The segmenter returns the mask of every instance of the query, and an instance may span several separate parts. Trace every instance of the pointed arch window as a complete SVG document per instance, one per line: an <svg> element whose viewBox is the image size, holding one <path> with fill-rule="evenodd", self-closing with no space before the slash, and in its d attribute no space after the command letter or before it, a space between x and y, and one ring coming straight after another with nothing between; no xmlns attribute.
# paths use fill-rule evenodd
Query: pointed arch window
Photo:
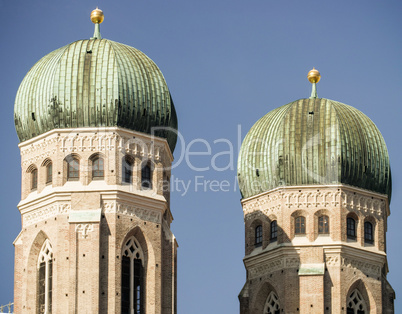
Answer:
<svg viewBox="0 0 402 314"><path fill-rule="evenodd" d="M323 215L319 217L318 222L318 233L321 234L329 234L329 217L325 215Z"/></svg>
<svg viewBox="0 0 402 314"><path fill-rule="evenodd" d="M53 172L52 166L52 162L49 162L46 166L46 182L47 184L52 182L52 170Z"/></svg>
<svg viewBox="0 0 402 314"><path fill-rule="evenodd" d="M356 239L356 222L353 218L349 217L347 219L347 237L350 239Z"/></svg>
<svg viewBox="0 0 402 314"><path fill-rule="evenodd" d="M270 241L272 242L277 241L277 222L276 220L272 220L270 227L271 226L270 230L271 228Z"/></svg>
<svg viewBox="0 0 402 314"><path fill-rule="evenodd" d="M49 240L46 240L42 246L41 250L39 254L38 263L38 313L42 314L48 314L52 313L52 271L53 267L52 263L53 259L53 252L52 247Z"/></svg>
<svg viewBox="0 0 402 314"><path fill-rule="evenodd" d="M267 314L280 314L280 305L278 297L274 292L271 292L268 297L265 303L264 312L262 313Z"/></svg>
<svg viewBox="0 0 402 314"><path fill-rule="evenodd" d="M365 222L364 227L364 238L366 243L373 244L374 242L374 231L373 224L370 222Z"/></svg>
<svg viewBox="0 0 402 314"><path fill-rule="evenodd" d="M37 189L38 181L38 171L36 168L31 171L31 190L35 190Z"/></svg>
<svg viewBox="0 0 402 314"><path fill-rule="evenodd" d="M121 293L122 297L121 306L121 314L141 314L145 313L144 299L145 289L144 277L145 279L144 262L144 256L140 245L134 237L131 237L126 243L123 249L122 260L122 289Z"/></svg>
<svg viewBox="0 0 402 314"><path fill-rule="evenodd" d="M152 171L149 162L142 167L141 176L141 184L142 188L147 189L152 189Z"/></svg>
<svg viewBox="0 0 402 314"><path fill-rule="evenodd" d="M95 179L101 180L104 179L104 161L102 157L96 156L96 157L92 159L92 178Z"/></svg>
<svg viewBox="0 0 402 314"><path fill-rule="evenodd" d="M255 229L255 247L259 247L262 246L262 242L263 232L262 225L258 225Z"/></svg>
<svg viewBox="0 0 402 314"><path fill-rule="evenodd" d="M300 216L295 219L295 234L305 234L306 232L305 221L305 217L301 216Z"/></svg>
<svg viewBox="0 0 402 314"><path fill-rule="evenodd" d="M74 181L79 179L79 160L76 158L71 158L68 162L68 173L67 171L68 180Z"/></svg>
<svg viewBox="0 0 402 314"><path fill-rule="evenodd" d="M358 290L354 290L349 296L347 304L347 314L366 314L368 313L366 305L364 300L362 296Z"/></svg>

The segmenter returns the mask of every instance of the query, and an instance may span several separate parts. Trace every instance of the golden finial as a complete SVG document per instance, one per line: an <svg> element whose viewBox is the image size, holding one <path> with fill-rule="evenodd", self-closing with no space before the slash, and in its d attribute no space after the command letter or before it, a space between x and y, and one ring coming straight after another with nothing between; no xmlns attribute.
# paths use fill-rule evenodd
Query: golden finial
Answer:
<svg viewBox="0 0 402 314"><path fill-rule="evenodd" d="M100 24L102 23L104 19L104 15L102 10L98 9L98 6L96 9L92 11L90 16L91 20L94 24Z"/></svg>
<svg viewBox="0 0 402 314"><path fill-rule="evenodd" d="M321 76L319 72L320 71L317 71L313 66L313 69L309 71L307 77L311 84L312 83L318 83L320 80Z"/></svg>

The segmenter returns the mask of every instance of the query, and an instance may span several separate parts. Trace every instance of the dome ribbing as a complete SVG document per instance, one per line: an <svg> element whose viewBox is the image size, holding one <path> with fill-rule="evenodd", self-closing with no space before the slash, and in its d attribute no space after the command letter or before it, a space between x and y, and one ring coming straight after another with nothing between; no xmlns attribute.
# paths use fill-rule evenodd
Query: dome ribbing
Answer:
<svg viewBox="0 0 402 314"><path fill-rule="evenodd" d="M22 81L16 96L14 114L15 124L18 136L21 142L42 134L53 129L63 128L119 126L136 131L152 134L152 128L159 128L154 134L160 137L166 138L173 152L176 142L177 118L173 102L169 90L162 73L153 61L140 51L132 47L106 39L93 39L91 40L79 40L52 52L41 59L34 65Z"/></svg>
<svg viewBox="0 0 402 314"><path fill-rule="evenodd" d="M368 117L358 110L350 106L334 101L326 99L313 98L295 101L270 112L255 123L246 136L241 146L238 163L238 176L241 194L245 198L282 186L288 186L346 184L391 196L391 174L388 154L385 142L379 130Z"/></svg>

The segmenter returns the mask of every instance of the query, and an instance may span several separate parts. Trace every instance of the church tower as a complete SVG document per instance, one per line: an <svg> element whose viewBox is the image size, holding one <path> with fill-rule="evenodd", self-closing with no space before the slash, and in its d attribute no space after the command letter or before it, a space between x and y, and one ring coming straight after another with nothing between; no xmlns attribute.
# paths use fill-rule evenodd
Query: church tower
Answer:
<svg viewBox="0 0 402 314"><path fill-rule="evenodd" d="M21 201L18 205L22 220L22 229L15 241L15 280L14 301L16 313L176 313L176 265L177 243L170 229L173 218L170 210L169 195L170 169L177 137L177 117L169 89L161 72L154 62L138 49L100 37L100 25L104 18L102 10L96 9L90 15L96 31L91 39L77 41L51 52L36 63L23 79L16 96L14 119L20 143L22 175Z"/></svg>
<svg viewBox="0 0 402 314"><path fill-rule="evenodd" d="M381 133L370 119L357 109L339 102L317 97L316 84L320 79L320 73L314 69L307 76L313 87L311 98L297 100L271 111L254 124L246 136L241 147L238 163L238 177L242 198L245 226L245 253L244 262L247 273L247 280L239 296L241 314L316 313L352 313L356 314L381 313L394 313L393 304L395 293L386 278L388 271L386 251L387 218L390 214L391 176L388 152Z"/></svg>

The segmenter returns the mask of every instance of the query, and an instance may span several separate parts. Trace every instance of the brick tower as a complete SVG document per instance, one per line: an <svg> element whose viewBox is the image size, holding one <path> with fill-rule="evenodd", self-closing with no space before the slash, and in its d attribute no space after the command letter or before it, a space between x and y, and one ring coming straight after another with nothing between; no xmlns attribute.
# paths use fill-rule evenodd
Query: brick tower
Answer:
<svg viewBox="0 0 402 314"><path fill-rule="evenodd" d="M386 235L391 189L391 175L387 150L383 137L372 121L357 109L335 101L317 97L316 84L320 79L320 73L314 69L307 75L313 86L311 98L295 101L272 111L260 119L251 129L243 141L238 162L238 178L241 191L245 225L245 253L244 262L248 278L239 296L241 314L320 313L393 313L394 292L387 280Z"/></svg>
<svg viewBox="0 0 402 314"><path fill-rule="evenodd" d="M177 243L170 229L172 218L169 201L170 168L173 158L172 153L176 143L177 118L172 99L162 74L154 62L137 49L101 38L99 25L103 20L103 12L98 9L92 12L91 19L95 25L95 35L89 40L79 40L52 52L37 62L22 81L15 100L15 123L20 142L22 174L22 196L18 206L22 217L22 229L15 242L15 313L176 313L176 265Z"/></svg>

